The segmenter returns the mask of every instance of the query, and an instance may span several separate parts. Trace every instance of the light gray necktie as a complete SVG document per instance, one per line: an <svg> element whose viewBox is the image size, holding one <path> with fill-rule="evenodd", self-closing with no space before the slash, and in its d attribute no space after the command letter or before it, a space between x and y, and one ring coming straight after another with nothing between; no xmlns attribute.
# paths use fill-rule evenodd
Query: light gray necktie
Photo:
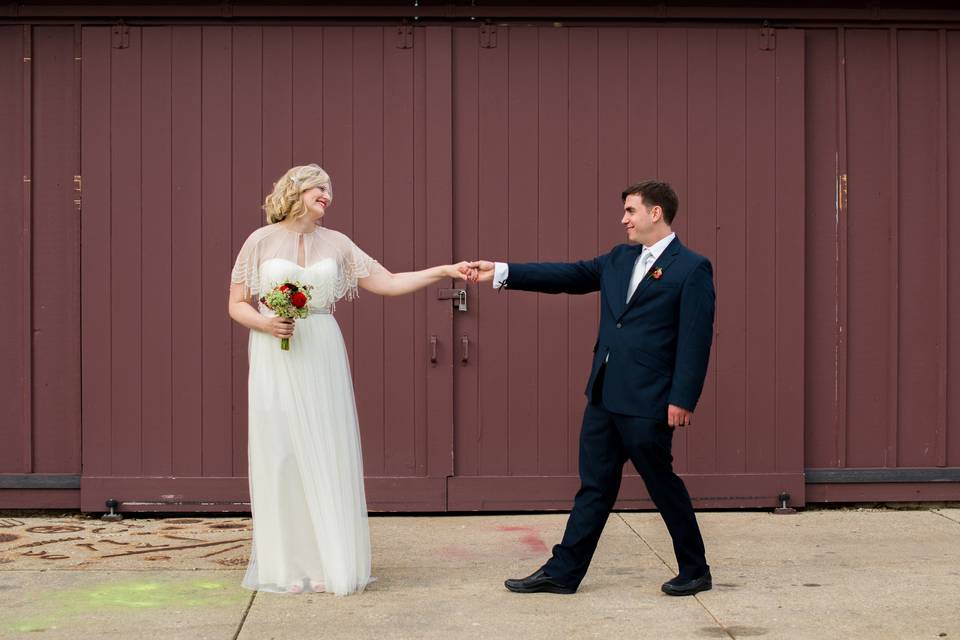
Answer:
<svg viewBox="0 0 960 640"><path fill-rule="evenodd" d="M644 247L631 277L630 284L628 289L627 302L631 299L637 287L649 268L653 261L653 254L648 248Z"/></svg>

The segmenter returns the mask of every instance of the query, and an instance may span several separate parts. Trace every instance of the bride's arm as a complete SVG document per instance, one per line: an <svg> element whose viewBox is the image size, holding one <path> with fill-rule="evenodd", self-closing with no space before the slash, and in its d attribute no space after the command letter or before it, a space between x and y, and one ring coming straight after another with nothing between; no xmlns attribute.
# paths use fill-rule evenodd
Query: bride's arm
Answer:
<svg viewBox="0 0 960 640"><path fill-rule="evenodd" d="M398 296L416 291L446 278L451 278L465 280L469 279L472 271L466 261L451 265L443 265L413 272L392 273L381 266L367 277L358 279L358 285L363 289L379 295L392 296Z"/></svg>
<svg viewBox="0 0 960 640"><path fill-rule="evenodd" d="M252 305L252 298L244 296L244 284L231 283L228 307L228 313L234 321L249 329L269 333L279 338L288 338L292 336L294 323L290 320L282 318L265 316L258 312Z"/></svg>

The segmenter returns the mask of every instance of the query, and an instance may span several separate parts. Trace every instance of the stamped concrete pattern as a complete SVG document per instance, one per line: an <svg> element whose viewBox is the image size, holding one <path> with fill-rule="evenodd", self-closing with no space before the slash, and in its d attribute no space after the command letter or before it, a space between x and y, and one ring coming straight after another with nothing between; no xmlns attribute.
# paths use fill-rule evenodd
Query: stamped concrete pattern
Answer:
<svg viewBox="0 0 960 640"><path fill-rule="evenodd" d="M0 514L0 638L80 638L85 637L252 640L280 639L441 638L805 638L960 638L960 508L904 510L874 509L811 510L788 516L759 512L700 513L716 588L691 598L671 598L659 592L659 585L675 573L671 540L656 513L620 513L611 515L587 577L576 595L511 594L502 587L504 578L524 576L539 566L562 535L566 514L447 516L379 516L371 518L374 582L363 594L345 597L317 594L286 595L250 592L239 586L249 551L251 532L248 517L127 518L114 524L74 513L23 517L15 513Z"/></svg>
<svg viewBox="0 0 960 640"><path fill-rule="evenodd" d="M214 570L246 566L251 536L250 518L202 518L176 517L164 519L130 518L117 522L106 522L86 516L68 515L64 517L42 518L0 517L0 568L15 561L19 567L38 570L98 569L103 570L160 569L186 562L193 568Z"/></svg>

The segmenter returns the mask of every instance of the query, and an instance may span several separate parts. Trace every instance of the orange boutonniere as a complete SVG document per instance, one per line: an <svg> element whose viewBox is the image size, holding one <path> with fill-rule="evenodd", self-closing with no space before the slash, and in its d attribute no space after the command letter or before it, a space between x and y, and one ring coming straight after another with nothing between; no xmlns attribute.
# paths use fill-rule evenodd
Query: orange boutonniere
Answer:
<svg viewBox="0 0 960 640"><path fill-rule="evenodd" d="M662 268L658 267L651 272L651 276L654 280L658 280L662 278L663 272Z"/></svg>

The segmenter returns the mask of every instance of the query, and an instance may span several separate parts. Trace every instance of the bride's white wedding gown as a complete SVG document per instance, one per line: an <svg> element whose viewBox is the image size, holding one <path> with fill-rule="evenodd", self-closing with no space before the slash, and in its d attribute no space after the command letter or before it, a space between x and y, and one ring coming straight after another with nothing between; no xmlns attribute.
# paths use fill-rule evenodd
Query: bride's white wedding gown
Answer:
<svg viewBox="0 0 960 640"><path fill-rule="evenodd" d="M249 478L254 540L243 586L251 589L281 592L322 590L341 595L362 591L371 579L369 537L357 414L347 355L342 335L331 311L336 299L356 295L356 281L381 267L341 233L319 227L313 233L299 234L273 224L255 231L245 243L233 271L232 282L243 283L256 299L283 282L297 281L313 286L309 317L297 320L289 351L281 351L278 337L251 330L249 341L248 417ZM270 315L274 313L261 304L260 313Z"/></svg>

